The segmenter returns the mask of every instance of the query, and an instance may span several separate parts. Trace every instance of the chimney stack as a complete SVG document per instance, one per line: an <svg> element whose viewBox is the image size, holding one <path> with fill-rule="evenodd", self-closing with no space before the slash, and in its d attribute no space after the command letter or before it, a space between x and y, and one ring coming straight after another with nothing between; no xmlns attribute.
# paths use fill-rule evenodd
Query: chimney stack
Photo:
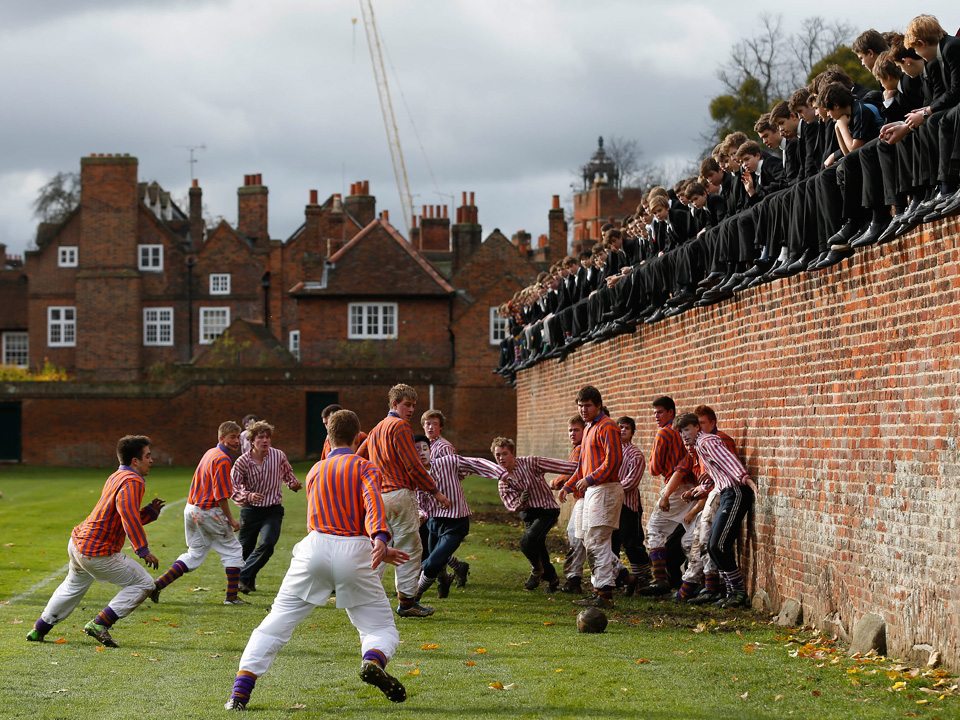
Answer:
<svg viewBox="0 0 960 720"><path fill-rule="evenodd" d="M547 259L552 262L558 261L567 255L568 239L568 228L564 211L560 205L560 196L555 194L552 198L552 207L548 214L548 233L549 239L548 243L549 251Z"/></svg>
<svg viewBox="0 0 960 720"><path fill-rule="evenodd" d="M198 251L204 240L205 225L202 216L202 192L197 179L193 179L192 184L189 190L189 224L192 247L194 251Z"/></svg>
<svg viewBox="0 0 960 720"><path fill-rule="evenodd" d="M478 220L478 211L474 203L474 192L462 191L462 205L456 209L456 222L451 231L452 249L452 273L455 274L481 245L482 239L481 235L482 229Z"/></svg>
<svg viewBox="0 0 960 720"><path fill-rule="evenodd" d="M343 202L345 211L355 218L360 227L364 227L374 220L376 216L376 199L369 194L369 181L357 181L352 184L350 194Z"/></svg>
<svg viewBox="0 0 960 720"><path fill-rule="evenodd" d="M415 248L423 252L440 253L450 253L450 222L444 206L424 206L424 210L429 209L429 216L426 212L421 216L418 242L414 243L411 237L411 242Z"/></svg>
<svg viewBox="0 0 960 720"><path fill-rule="evenodd" d="M262 174L253 174L244 176L244 186L238 189L238 220L237 229L251 240L255 244L264 245L269 242L268 225L268 188L262 185Z"/></svg>

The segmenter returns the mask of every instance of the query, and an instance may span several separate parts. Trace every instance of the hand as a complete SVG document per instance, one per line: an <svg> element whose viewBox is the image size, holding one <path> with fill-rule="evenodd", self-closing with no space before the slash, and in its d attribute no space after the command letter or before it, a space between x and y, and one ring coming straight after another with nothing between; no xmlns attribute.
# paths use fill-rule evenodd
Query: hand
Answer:
<svg viewBox="0 0 960 720"><path fill-rule="evenodd" d="M694 498L694 493L693 489L684 491L681 495L681 499L687 502L691 502Z"/></svg>
<svg viewBox="0 0 960 720"><path fill-rule="evenodd" d="M903 123L892 123L882 128L880 139L888 144L895 144L903 140L911 131L910 127Z"/></svg>
<svg viewBox="0 0 960 720"><path fill-rule="evenodd" d="M578 480L575 487L582 493L586 492L589 486L585 478L580 478L582 479Z"/></svg>
<svg viewBox="0 0 960 720"><path fill-rule="evenodd" d="M824 168L829 168L835 161L835 153L834 153L825 160L823 164L824 164Z"/></svg>
<svg viewBox="0 0 960 720"><path fill-rule="evenodd" d="M452 505L451 501L441 492L438 491L434 496L435 501L444 509L449 509Z"/></svg>
<svg viewBox="0 0 960 720"><path fill-rule="evenodd" d="M289 487L292 491L296 492L300 490L303 486L301 482L297 479L296 479L290 483Z"/></svg>
<svg viewBox="0 0 960 720"><path fill-rule="evenodd" d="M148 567L152 567L154 569L158 569L159 565L158 559L151 553L146 554L142 559Z"/></svg>
<svg viewBox="0 0 960 720"><path fill-rule="evenodd" d="M591 290L590 297L591 297L597 294L598 291L596 290L592 291Z"/></svg>
<svg viewBox="0 0 960 720"><path fill-rule="evenodd" d="M698 513L697 511L691 511L684 515L683 522L687 525L691 524L695 519Z"/></svg>
<svg viewBox="0 0 960 720"><path fill-rule="evenodd" d="M756 193L754 178L752 173L748 172L744 172L742 176L742 182L748 194L752 197Z"/></svg>
<svg viewBox="0 0 960 720"><path fill-rule="evenodd" d="M664 512L668 512L671 506L668 496L665 495L660 497L658 504L659 509Z"/></svg>
<svg viewBox="0 0 960 720"><path fill-rule="evenodd" d="M239 531L239 530L241 526L239 522L234 519L235 518L229 517L228 520L230 524L234 531Z"/></svg>
<svg viewBox="0 0 960 720"><path fill-rule="evenodd" d="M564 504L566 500L568 494L566 490L562 488L559 491L558 499L560 504Z"/></svg>
<svg viewBox="0 0 960 720"><path fill-rule="evenodd" d="M164 500L156 496L151 502L151 504L158 514L159 514L165 504Z"/></svg>
<svg viewBox="0 0 960 720"><path fill-rule="evenodd" d="M386 546L381 539L377 538L373 542L371 553L372 560L371 565L371 569L376 569L381 563L385 562L392 565L399 565L404 563L410 558L407 553L400 551L395 548Z"/></svg>
<svg viewBox="0 0 960 720"><path fill-rule="evenodd" d="M904 124L914 129L918 128L924 124L925 119L921 110L917 110L908 114L905 119Z"/></svg>
<svg viewBox="0 0 960 720"><path fill-rule="evenodd" d="M429 518L425 515L419 515L419 525L423 525L428 519Z"/></svg>
<svg viewBox="0 0 960 720"><path fill-rule="evenodd" d="M756 496L758 493L758 489L755 483L752 479L753 478L748 478L745 483L754 493Z"/></svg>
<svg viewBox="0 0 960 720"><path fill-rule="evenodd" d="M633 267L631 266L626 266L621 269L621 274L623 275L627 275L632 271Z"/></svg>
<svg viewBox="0 0 960 720"><path fill-rule="evenodd" d="M702 229L697 233L697 237L700 237L705 234L706 230L706 228L703 229Z"/></svg>
<svg viewBox="0 0 960 720"><path fill-rule="evenodd" d="M528 501L530 496L530 490L524 490L519 497L521 504L525 505Z"/></svg>
<svg viewBox="0 0 960 720"><path fill-rule="evenodd" d="M260 493L250 493L247 499L250 504L262 501L264 499L264 495Z"/></svg>

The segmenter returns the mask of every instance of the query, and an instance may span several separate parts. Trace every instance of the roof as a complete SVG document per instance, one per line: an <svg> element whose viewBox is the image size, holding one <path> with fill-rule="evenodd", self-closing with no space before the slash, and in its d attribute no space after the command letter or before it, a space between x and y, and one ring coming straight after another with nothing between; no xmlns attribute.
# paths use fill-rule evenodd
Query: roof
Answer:
<svg viewBox="0 0 960 720"><path fill-rule="evenodd" d="M415 295L424 296L448 295L455 292L454 287L384 219L376 218L328 259L325 286L309 287L301 282L290 291L298 295L405 296Z"/></svg>

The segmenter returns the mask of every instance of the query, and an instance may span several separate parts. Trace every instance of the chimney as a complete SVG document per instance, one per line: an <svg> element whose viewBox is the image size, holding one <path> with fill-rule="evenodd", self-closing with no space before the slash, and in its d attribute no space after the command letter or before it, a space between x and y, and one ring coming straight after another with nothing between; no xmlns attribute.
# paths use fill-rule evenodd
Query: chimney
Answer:
<svg viewBox="0 0 960 720"><path fill-rule="evenodd" d="M268 188L262 185L262 174L254 174L244 176L244 186L238 189L238 218L237 229L256 244L265 245L269 242L268 225Z"/></svg>
<svg viewBox="0 0 960 720"><path fill-rule="evenodd" d="M531 235L524 230L520 230L511 238L511 242L518 249L521 254L525 256L529 255L531 248Z"/></svg>
<svg viewBox="0 0 960 720"><path fill-rule="evenodd" d="M344 205L341 194L333 194L329 207L318 208L319 212L319 227L318 232L321 238L326 239L326 256L332 256L344 245L345 223Z"/></svg>
<svg viewBox="0 0 960 720"><path fill-rule="evenodd" d="M482 229L478 221L478 211L474 203L474 193L470 191L468 200L468 194L465 190L462 194L462 205L456 209L456 223L451 230L452 248L452 275L457 272L480 246Z"/></svg>
<svg viewBox="0 0 960 720"><path fill-rule="evenodd" d="M560 196L555 194L552 198L552 206L548 214L549 260L555 262L566 256L568 243L568 228L564 211L560 205Z"/></svg>
<svg viewBox="0 0 960 720"><path fill-rule="evenodd" d="M447 215L445 206L442 210L440 206L429 206L429 216L425 215L421 217L419 237L419 244L413 244L420 251L436 253L450 253L450 221Z"/></svg>
<svg viewBox="0 0 960 720"><path fill-rule="evenodd" d="M538 236L537 247L539 249L548 247L548 236L545 234L541 234Z"/></svg>
<svg viewBox="0 0 960 720"><path fill-rule="evenodd" d="M189 223L192 247L194 251L199 250L204 240L205 226L202 215L202 190L199 186L197 179L194 179L189 190Z"/></svg>
<svg viewBox="0 0 960 720"><path fill-rule="evenodd" d="M412 217L409 240L412 247L416 248L420 248L420 229L418 226L418 219L415 213Z"/></svg>
<svg viewBox="0 0 960 720"><path fill-rule="evenodd" d="M327 250L321 230L322 211L318 201L318 190L309 190L309 202L305 208L305 220L304 231L302 235L302 250L304 254L309 253L316 256L325 255Z"/></svg>
<svg viewBox="0 0 960 720"><path fill-rule="evenodd" d="M364 227L376 218L376 201L375 197L369 194L369 181L357 181L351 185L351 193L344 201L344 208L349 214L355 218L360 227Z"/></svg>
<svg viewBox="0 0 960 720"><path fill-rule="evenodd" d="M82 267L117 268L122 266L137 270L137 211L140 202L137 177L138 165L137 158L128 156L96 154L81 159L81 196L80 205L82 216L80 244L83 248L79 261Z"/></svg>

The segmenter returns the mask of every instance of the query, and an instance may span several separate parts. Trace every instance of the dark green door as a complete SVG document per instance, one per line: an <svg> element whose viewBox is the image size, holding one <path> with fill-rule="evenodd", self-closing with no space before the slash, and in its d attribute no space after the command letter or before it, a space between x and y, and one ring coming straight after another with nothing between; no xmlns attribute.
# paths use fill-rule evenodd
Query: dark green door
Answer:
<svg viewBox="0 0 960 720"><path fill-rule="evenodd" d="M306 392L306 456L319 456L322 452L327 435L326 428L322 421L322 410L329 405L338 403L338 392Z"/></svg>
<svg viewBox="0 0 960 720"><path fill-rule="evenodd" d="M22 431L21 402L0 402L0 460L20 462L22 458L21 453L21 437Z"/></svg>

